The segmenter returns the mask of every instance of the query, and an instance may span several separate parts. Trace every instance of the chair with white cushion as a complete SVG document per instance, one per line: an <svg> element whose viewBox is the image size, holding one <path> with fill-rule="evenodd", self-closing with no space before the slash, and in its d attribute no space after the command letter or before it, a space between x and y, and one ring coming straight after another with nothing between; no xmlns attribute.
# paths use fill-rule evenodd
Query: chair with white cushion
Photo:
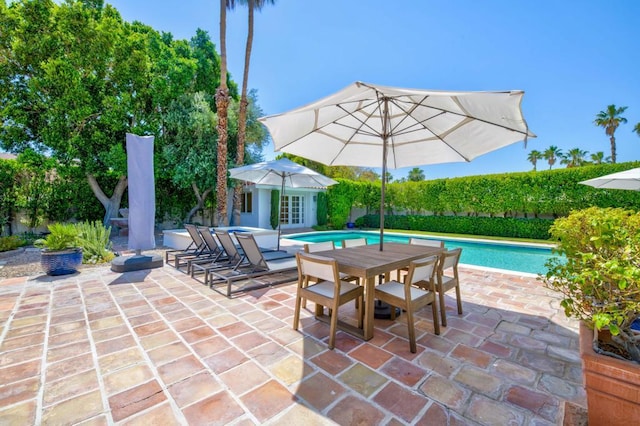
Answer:
<svg viewBox="0 0 640 426"><path fill-rule="evenodd" d="M447 290L455 289L456 293L457 309L459 316L463 313L460 287L458 269L458 265L461 254L461 248L456 248L458 249L448 250L441 254L437 274L437 284L436 288L440 299L440 308L443 326L447 326L446 318L444 294Z"/></svg>
<svg viewBox="0 0 640 426"><path fill-rule="evenodd" d="M395 319L396 307L400 308L406 311L410 348L411 353L416 353L416 340L414 320L414 313L421 308L430 304L432 308L434 331L438 336L440 332L436 294L434 286L434 278L438 261L438 256L432 256L427 258L411 262L408 270L408 274L403 284L397 281L389 281L375 287L375 298L388 304L392 307L391 312L391 320Z"/></svg>
<svg viewBox="0 0 640 426"><path fill-rule="evenodd" d="M338 315L340 306L352 300L361 301L357 305L361 307L364 293L363 287L340 279L337 261L333 259L306 253L296 253L298 268L298 283L293 324L293 329L298 331L300 316L300 311L303 300L309 300L321 306L329 307L330 323L330 331L328 347L333 350L335 343L335 336L337 328ZM363 312L361 308L356 308L358 328L362 328ZM312 279L318 282L310 285Z"/></svg>

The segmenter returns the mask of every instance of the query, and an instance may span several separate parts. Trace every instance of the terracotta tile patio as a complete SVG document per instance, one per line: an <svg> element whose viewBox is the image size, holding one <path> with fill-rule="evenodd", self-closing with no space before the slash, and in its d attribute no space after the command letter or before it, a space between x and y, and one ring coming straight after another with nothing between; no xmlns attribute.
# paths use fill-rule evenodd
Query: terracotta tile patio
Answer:
<svg viewBox="0 0 640 426"><path fill-rule="evenodd" d="M130 424L297 424L313 425L336 424L413 424L554 425L561 421L564 401L585 406L575 323L566 320L554 295L532 277L461 267L464 315L456 315L454 299L448 298L448 324L439 336L433 335L430 307L418 312L418 353L410 354L404 315L396 321L376 320L375 337L368 343L339 331L335 351L326 349L328 326L315 320L309 302L300 332L292 330L295 284L289 284L258 290L229 299L167 265L162 268L118 274L106 266L63 277L10 278L0 281L0 424Z"/></svg>

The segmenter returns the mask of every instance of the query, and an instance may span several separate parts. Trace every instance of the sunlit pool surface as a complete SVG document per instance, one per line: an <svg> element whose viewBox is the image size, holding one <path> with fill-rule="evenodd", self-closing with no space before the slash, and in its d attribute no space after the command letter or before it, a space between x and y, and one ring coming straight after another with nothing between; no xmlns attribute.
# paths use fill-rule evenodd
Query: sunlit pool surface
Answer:
<svg viewBox="0 0 640 426"><path fill-rule="evenodd" d="M529 246L506 243L492 243L442 238L428 238L418 235L414 237L443 240L446 249L463 248L460 263L535 274L543 274L547 271L543 264L552 256L551 248ZM379 244L379 233L362 231L320 232L289 235L285 238L311 243L329 241L333 241L337 247L341 247L341 240L366 237L368 244ZM408 243L410 235L406 234L384 233L384 242Z"/></svg>

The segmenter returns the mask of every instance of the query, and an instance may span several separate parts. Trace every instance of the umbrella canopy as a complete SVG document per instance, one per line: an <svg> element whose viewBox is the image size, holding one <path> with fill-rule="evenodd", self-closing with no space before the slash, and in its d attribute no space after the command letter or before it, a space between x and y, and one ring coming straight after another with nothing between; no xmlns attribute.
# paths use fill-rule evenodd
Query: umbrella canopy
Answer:
<svg viewBox="0 0 640 426"><path fill-rule="evenodd" d="M455 92L397 88L357 82L321 100L285 113L259 118L268 129L274 142L275 149L330 165L381 167L384 178L388 169L441 163L470 161L478 156L536 135L530 132L521 111L522 91L488 92ZM383 179L381 192L380 249L383 250L384 201L385 179Z"/></svg>
<svg viewBox="0 0 640 426"><path fill-rule="evenodd" d="M618 189L640 191L640 168L636 168L595 178L580 182L579 183L597 188L610 189Z"/></svg>
<svg viewBox="0 0 640 426"><path fill-rule="evenodd" d="M277 160L269 161L233 168L229 170L231 178L242 180L259 184L281 186L281 194L284 195L284 187L299 188L324 188L337 183L337 182L313 170L298 164L288 159L284 158ZM278 239L277 248L279 249L281 229L280 218L278 224ZM281 204L279 205L278 209L280 217Z"/></svg>

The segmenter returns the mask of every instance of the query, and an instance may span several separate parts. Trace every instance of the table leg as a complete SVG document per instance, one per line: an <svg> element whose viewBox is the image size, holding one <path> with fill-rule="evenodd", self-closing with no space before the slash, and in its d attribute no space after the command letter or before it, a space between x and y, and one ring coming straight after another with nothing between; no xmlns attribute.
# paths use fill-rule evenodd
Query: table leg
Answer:
<svg viewBox="0 0 640 426"><path fill-rule="evenodd" d="M374 303L374 299L375 277L370 277L366 279L365 296L365 313L363 331L363 336L364 340L369 340L373 337L374 323L374 312L375 308Z"/></svg>

